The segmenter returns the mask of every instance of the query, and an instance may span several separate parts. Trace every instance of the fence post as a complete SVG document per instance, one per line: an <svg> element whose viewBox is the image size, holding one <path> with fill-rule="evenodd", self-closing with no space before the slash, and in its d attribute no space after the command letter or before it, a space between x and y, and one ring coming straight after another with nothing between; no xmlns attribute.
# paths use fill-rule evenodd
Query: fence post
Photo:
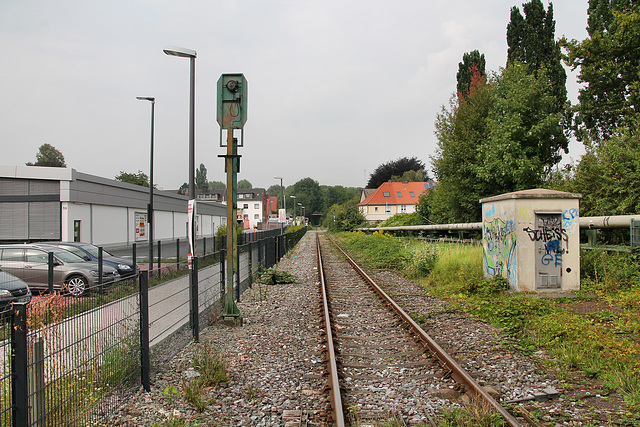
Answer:
<svg viewBox="0 0 640 427"><path fill-rule="evenodd" d="M157 274L158 280L161 276L161 267L162 263L161 259L162 253L162 245L160 239L158 242L158 262L157 260L158 272Z"/></svg>
<svg viewBox="0 0 640 427"><path fill-rule="evenodd" d="M133 243L132 246L132 256L134 272L137 272L137 248L136 243Z"/></svg>
<svg viewBox="0 0 640 427"><path fill-rule="evenodd" d="M33 343L32 360L32 364L29 370L29 376L28 383L30 399L30 417L31 425L39 427L45 427L45 374L44 351L44 342L42 337L38 336Z"/></svg>
<svg viewBox="0 0 640 427"><path fill-rule="evenodd" d="M176 240L176 270L180 270L180 240L178 237Z"/></svg>
<svg viewBox="0 0 640 427"><path fill-rule="evenodd" d="M191 310L190 308L191 316L191 321L193 336L195 342L199 342L199 314L198 291L198 257L194 257L192 260L192 269L189 275L192 277L191 284Z"/></svg>
<svg viewBox="0 0 640 427"><path fill-rule="evenodd" d="M53 252L48 252L48 291L51 295L54 291L53 285L54 271L54 257Z"/></svg>
<svg viewBox="0 0 640 427"><path fill-rule="evenodd" d="M238 269L236 273L236 302L240 303L240 287L241 283L240 276L240 262L239 258L240 258L238 255Z"/></svg>
<svg viewBox="0 0 640 427"><path fill-rule="evenodd" d="M13 392L13 396L12 403L14 407L13 414L13 427L26 427L28 423L29 399L28 383L28 361L27 338L26 313L26 303L14 303L12 310L11 344L12 348L11 367L14 374L12 382Z"/></svg>
<svg viewBox="0 0 640 427"><path fill-rule="evenodd" d="M226 256L225 251L223 248L220 252L220 262L219 260L220 268L220 300L222 304L224 304L224 300L226 285L226 273L225 264Z"/></svg>
<svg viewBox="0 0 640 427"><path fill-rule="evenodd" d="M253 242L251 241L248 245L249 249L248 258L248 270L249 284L249 288L252 288L253 277L252 266L252 260Z"/></svg>
<svg viewBox="0 0 640 427"><path fill-rule="evenodd" d="M103 249L102 247L98 247L98 287L99 293L104 293L103 276L104 271L102 270L104 269L103 264Z"/></svg>
<svg viewBox="0 0 640 427"><path fill-rule="evenodd" d="M139 278L139 290L140 312L140 331L141 377L141 382L145 391L150 392L150 355L149 306L149 295L148 291L149 271L141 271Z"/></svg>
<svg viewBox="0 0 640 427"><path fill-rule="evenodd" d="M206 236L203 236L203 256L206 255Z"/></svg>

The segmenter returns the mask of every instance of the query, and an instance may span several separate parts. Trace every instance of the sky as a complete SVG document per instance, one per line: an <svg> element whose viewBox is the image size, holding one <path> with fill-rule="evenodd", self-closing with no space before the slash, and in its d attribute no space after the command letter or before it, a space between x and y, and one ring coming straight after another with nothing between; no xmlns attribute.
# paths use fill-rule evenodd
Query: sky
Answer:
<svg viewBox="0 0 640 427"><path fill-rule="evenodd" d="M195 165L205 164L208 181L226 181L216 114L217 79L224 73L243 73L249 85L244 145L237 150L242 157L239 177L265 189L282 181L286 187L308 176L324 186L364 187L374 169L383 163L404 157L416 157L430 167L437 144L433 126L438 113L456 91L456 73L463 54L477 49L486 56L486 71L497 71L506 64L506 29L513 5L523 9L521 0L209 0L109 0L0 0L0 127L1 165L22 165L33 162L41 144L51 144L63 153L67 166L86 173L112 179L121 172L150 174L150 102L136 100L136 96L155 96L154 182L160 189L171 190L188 181L189 59L164 55L166 45L196 50ZM561 0L553 3L557 37L582 40L586 38L587 0ZM575 73L568 70L567 88L570 100L576 103L578 88ZM577 160L585 150L574 141L564 161Z"/></svg>

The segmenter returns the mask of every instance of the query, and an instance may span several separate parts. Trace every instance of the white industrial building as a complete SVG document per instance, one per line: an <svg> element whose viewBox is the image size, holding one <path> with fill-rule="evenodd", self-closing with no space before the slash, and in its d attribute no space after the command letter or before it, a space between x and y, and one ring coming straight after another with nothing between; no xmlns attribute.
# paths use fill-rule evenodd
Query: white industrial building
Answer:
<svg viewBox="0 0 640 427"><path fill-rule="evenodd" d="M147 207L149 202L149 188L82 173L70 168L23 166L0 166L0 242L31 242L51 240L80 241L101 245L121 245L148 241ZM187 239L187 213L188 197L166 191L154 190L154 240ZM212 236L218 227L226 224L226 207L220 202L197 203L196 212L197 238Z"/></svg>

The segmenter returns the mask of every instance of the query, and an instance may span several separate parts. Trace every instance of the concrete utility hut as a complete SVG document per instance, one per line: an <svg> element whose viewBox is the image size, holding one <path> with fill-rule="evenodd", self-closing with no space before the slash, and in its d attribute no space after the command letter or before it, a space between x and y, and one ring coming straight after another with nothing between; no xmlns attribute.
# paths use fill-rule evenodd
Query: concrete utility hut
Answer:
<svg viewBox="0 0 640 427"><path fill-rule="evenodd" d="M480 200L482 204L483 227L483 265L485 278L500 275L507 279L512 289L516 291L533 291L556 290L567 291L580 288L580 255L579 194L542 189L531 189L494 196Z"/></svg>

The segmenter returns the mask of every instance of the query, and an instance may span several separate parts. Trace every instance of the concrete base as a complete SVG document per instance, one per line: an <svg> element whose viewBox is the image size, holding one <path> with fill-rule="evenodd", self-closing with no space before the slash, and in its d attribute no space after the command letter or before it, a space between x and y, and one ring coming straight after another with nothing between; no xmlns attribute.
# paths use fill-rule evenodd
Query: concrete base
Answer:
<svg viewBox="0 0 640 427"><path fill-rule="evenodd" d="M227 316L223 315L222 317L222 321L225 325L234 327L237 326L243 326L243 318L240 316Z"/></svg>

